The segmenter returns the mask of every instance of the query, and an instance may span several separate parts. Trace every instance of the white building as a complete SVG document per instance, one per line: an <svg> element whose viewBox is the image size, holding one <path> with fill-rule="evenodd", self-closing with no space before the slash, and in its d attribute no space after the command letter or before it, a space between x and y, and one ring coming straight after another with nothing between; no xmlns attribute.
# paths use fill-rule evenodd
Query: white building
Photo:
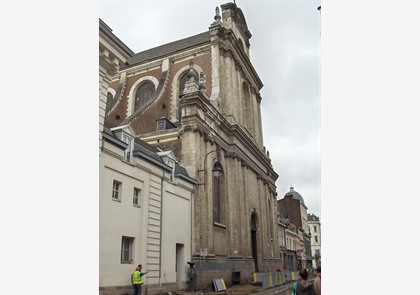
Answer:
<svg viewBox="0 0 420 295"><path fill-rule="evenodd" d="M316 268L321 265L321 224L319 219L320 218L313 214L308 214L308 222L310 227L312 239L311 237L311 244L312 254L315 258L314 262L315 260L314 268Z"/></svg>
<svg viewBox="0 0 420 295"><path fill-rule="evenodd" d="M143 271L149 271L144 280L148 294L159 294L161 289L166 291L185 288L188 280L188 262L192 253L192 216L195 181L189 177L184 169L178 165L170 152L159 155L156 149L132 137L129 125L110 129L104 128L103 146L100 158L99 177L99 272L100 293L113 294L112 292L130 291L131 287L130 275L138 264L143 264Z"/></svg>

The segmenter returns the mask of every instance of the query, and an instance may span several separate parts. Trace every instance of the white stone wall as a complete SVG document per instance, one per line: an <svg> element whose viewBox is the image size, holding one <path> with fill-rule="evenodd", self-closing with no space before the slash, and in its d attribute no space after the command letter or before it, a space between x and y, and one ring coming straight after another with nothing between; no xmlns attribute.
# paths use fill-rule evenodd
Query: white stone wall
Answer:
<svg viewBox="0 0 420 295"><path fill-rule="evenodd" d="M100 158L99 181L100 185L99 204L99 234L100 238L99 253L99 287L131 286L130 276L135 267L139 264L143 264L143 270L150 273L144 277L145 286L156 287L162 284L173 283L181 285L187 281L186 272L187 262L191 258L192 228L191 210L192 212L193 184L175 178L175 183L169 183L163 170L135 157L133 165L121 161L124 151L104 141L104 148ZM120 261L122 236L134 237L133 263L124 265ZM114 178L122 183L122 196L120 202L112 200L112 187ZM140 207L133 206L132 199L134 187L142 189ZM180 261L178 274L176 270L176 244L183 245L182 255L177 254Z"/></svg>

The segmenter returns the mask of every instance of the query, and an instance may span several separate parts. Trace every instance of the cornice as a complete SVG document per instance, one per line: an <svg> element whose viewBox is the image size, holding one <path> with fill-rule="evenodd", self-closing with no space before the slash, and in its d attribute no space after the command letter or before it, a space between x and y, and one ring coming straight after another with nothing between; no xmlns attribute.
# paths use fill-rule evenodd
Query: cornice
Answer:
<svg viewBox="0 0 420 295"><path fill-rule="evenodd" d="M160 68L163 60L168 59L172 65L173 64L178 62L182 62L186 60L190 60L192 56L196 57L202 55L209 54L211 50L210 46L210 42L207 44L203 44L199 46L184 50L180 52L174 52L158 58L154 60L146 62L139 64L135 64L127 68L123 69L128 75L133 75L138 73Z"/></svg>
<svg viewBox="0 0 420 295"><path fill-rule="evenodd" d="M189 115L182 117L183 124L187 124L188 128L183 128L183 132L191 131L196 132L202 137L204 142L210 142L210 144L216 144L220 145L225 154L226 158L236 159L241 162L242 166L255 172L263 182L263 184L269 186L270 191L275 192L275 187L274 183L278 176L274 171L269 158L244 131L238 124L231 125L227 119L219 113L215 107L209 103L206 99L199 91L198 92L183 96L184 107L189 109ZM225 133L227 138L236 138L239 144L226 142L220 132ZM241 145L244 147L248 147L251 151L242 151ZM268 175L274 180L264 179L263 175ZM247 154L251 154L257 159L255 161ZM196 107L196 111L192 110Z"/></svg>
<svg viewBox="0 0 420 295"><path fill-rule="evenodd" d="M217 35L220 40L218 43L220 55L231 58L235 63L235 65L243 77L247 77L253 81L252 86L258 92L263 86L263 84L252 64L249 58L244 51L238 44L237 40L235 36L231 30L225 30L219 31Z"/></svg>
<svg viewBox="0 0 420 295"><path fill-rule="evenodd" d="M249 83L251 87L251 91L256 94L257 97L261 98L259 91L263 86L263 85L254 68L250 65L249 58L244 64L235 52L235 50L232 50L230 46L227 46L222 43L219 43L219 51L221 56L230 58L234 62L235 68L240 74L243 79L249 82L252 81L252 83Z"/></svg>

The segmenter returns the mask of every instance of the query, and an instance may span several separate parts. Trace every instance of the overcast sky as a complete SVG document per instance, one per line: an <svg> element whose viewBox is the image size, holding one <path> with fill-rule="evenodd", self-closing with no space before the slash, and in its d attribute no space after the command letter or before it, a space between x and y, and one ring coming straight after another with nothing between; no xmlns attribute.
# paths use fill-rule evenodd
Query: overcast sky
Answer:
<svg viewBox="0 0 420 295"><path fill-rule="evenodd" d="M289 191L291 184L303 197L309 212L321 217L320 158L320 113L321 109L320 86L320 13L317 9L321 1L286 1L278 0L266 1L262 0L254 1L239 0L235 2L243 13L252 36L250 40L250 49L251 61L264 85L261 90L264 145L269 151L273 166L279 177L276 183L279 198ZM135 53L207 31L214 18L216 6L233 1L214 0L208 1L111 1L99 0L100 18L112 29L114 34Z"/></svg>
<svg viewBox="0 0 420 295"><path fill-rule="evenodd" d="M369 272L370 279L352 287L341 273L342 261L366 261L380 269L389 269L389 255L401 247L401 237L414 237L418 216L420 149L419 82L420 54L418 5L416 1L344 1L322 0L322 104L319 97L319 22L318 1L236 1L244 13L251 33L251 60L265 87L261 89L264 138L279 177L277 184L280 196L292 185L304 198L310 213L320 214L320 199L322 204L322 242L323 274L332 282L323 286L325 294L355 294L361 286L372 293L394 294L413 291L411 285L390 281L385 284L369 284L383 279L383 272ZM1 290L15 290L21 279L13 274L21 272L22 263L16 263L16 256L9 253L19 253L19 262L37 266L37 271L24 278L33 289L43 294L55 294L62 283L61 273L49 271L66 267L77 284L68 284L62 294L78 294L82 285L85 294L97 294L98 248L99 205L98 141L98 14L131 49L136 52L205 31L213 21L214 9L224 1L123 2L81 1L7 1L1 19L3 40L8 40L0 49L2 56L2 107L3 143L1 147L2 201L0 216L3 236L13 243L1 243L1 262L8 269ZM392 268L414 273L418 271L413 259L392 259ZM322 108L322 197L319 186L320 104ZM346 263L347 273L360 273L360 263ZM379 245L374 254L365 247L369 245ZM349 243L349 237L356 237L361 243ZM60 247L44 247L58 242Z"/></svg>

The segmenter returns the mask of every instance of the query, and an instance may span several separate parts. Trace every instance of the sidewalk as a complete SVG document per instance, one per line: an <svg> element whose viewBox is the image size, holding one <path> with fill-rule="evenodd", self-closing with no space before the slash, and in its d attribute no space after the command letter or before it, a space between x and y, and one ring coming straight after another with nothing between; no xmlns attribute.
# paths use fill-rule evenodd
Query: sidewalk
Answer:
<svg viewBox="0 0 420 295"><path fill-rule="evenodd" d="M277 286L264 289L260 286L254 286L250 284L240 285L232 285L227 287L226 291L217 292L213 290L204 290L200 291L200 290L193 292L183 291L179 291L176 293L172 293L172 295L219 295L223 294L236 295L249 295L260 294L258 295L287 294L285 290L291 289L292 285L293 285L294 281L290 281L290 282ZM312 276L307 280L312 283L316 277L316 276Z"/></svg>

